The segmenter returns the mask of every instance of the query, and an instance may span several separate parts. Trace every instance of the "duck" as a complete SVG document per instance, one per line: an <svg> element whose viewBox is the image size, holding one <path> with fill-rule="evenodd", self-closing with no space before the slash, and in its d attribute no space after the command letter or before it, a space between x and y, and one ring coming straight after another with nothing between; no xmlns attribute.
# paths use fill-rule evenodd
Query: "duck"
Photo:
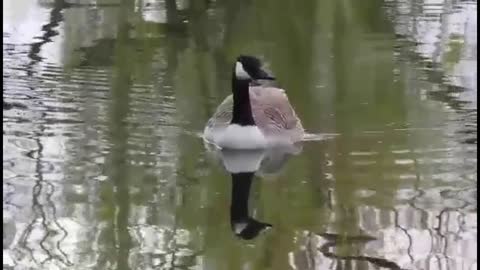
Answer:
<svg viewBox="0 0 480 270"><path fill-rule="evenodd" d="M203 136L205 140L221 149L262 149L277 145L293 144L302 140L304 136L304 130L301 122L290 103L284 89L273 86L262 85L260 81L276 81L275 77L263 68L263 64L257 57L246 55L239 55L233 65L232 80L232 94L225 98L208 121L204 129Z"/></svg>

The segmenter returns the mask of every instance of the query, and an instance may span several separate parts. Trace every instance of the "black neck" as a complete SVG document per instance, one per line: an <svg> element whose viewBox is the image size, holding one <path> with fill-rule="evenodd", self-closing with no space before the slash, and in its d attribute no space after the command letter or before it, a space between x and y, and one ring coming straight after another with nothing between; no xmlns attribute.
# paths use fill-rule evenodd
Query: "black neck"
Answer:
<svg viewBox="0 0 480 270"><path fill-rule="evenodd" d="M250 189L254 173L255 172L243 172L241 173L232 173L232 188L230 214L231 223L232 222L246 221L249 217L248 212L248 204Z"/></svg>
<svg viewBox="0 0 480 270"><path fill-rule="evenodd" d="M239 80L235 78L235 73L232 78L233 105L233 113L232 117L231 124L237 124L241 126L255 125L255 122L253 118L250 100L249 89L249 80Z"/></svg>

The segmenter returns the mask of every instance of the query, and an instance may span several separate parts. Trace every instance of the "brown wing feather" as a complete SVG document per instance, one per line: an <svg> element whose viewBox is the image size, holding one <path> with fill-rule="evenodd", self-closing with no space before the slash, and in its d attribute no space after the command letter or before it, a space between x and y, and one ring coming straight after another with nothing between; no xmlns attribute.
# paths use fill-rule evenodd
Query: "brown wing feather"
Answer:
<svg viewBox="0 0 480 270"><path fill-rule="evenodd" d="M269 131L276 132L280 132L283 130L303 129L299 120L294 110L290 104L288 98L283 89L268 87L252 87L250 90L253 113L258 126L263 127L268 127Z"/></svg>
<svg viewBox="0 0 480 270"><path fill-rule="evenodd" d="M287 132L291 136L295 137L295 138L303 136L304 131L301 123L289 102L288 98L283 89L272 87L253 86L249 88L253 115L257 126L266 134L271 134ZM233 99L232 95L228 95L218 107L214 114L207 124L210 128L221 128L228 125L232 117L233 103Z"/></svg>

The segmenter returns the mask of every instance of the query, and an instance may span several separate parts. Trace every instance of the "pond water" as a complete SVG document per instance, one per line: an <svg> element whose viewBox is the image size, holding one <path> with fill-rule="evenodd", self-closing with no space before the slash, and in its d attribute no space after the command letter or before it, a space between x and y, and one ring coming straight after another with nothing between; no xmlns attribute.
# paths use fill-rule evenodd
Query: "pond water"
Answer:
<svg viewBox="0 0 480 270"><path fill-rule="evenodd" d="M477 268L477 44L477 1L437 0L343 0L282 0L248 1L216 0L183 1L113 0L81 1L47 0L7 0L3 2L3 269L437 269L464 270ZM199 135L216 106L230 93L230 74L233 58L242 53L260 56L275 74L308 131L325 139L308 142L293 151L239 157L208 151ZM250 174L232 173L230 164L255 159L262 162L259 171Z"/></svg>

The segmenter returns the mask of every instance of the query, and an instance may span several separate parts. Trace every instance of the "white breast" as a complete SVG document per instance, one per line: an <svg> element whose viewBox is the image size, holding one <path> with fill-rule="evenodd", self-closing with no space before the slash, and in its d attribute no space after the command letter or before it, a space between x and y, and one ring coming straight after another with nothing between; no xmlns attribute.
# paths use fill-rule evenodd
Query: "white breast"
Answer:
<svg viewBox="0 0 480 270"><path fill-rule="evenodd" d="M214 142L221 148L234 149L261 149L267 147L267 141L263 133L259 130L257 126L242 126L235 124L229 124L223 131L218 134L217 138L214 138Z"/></svg>

